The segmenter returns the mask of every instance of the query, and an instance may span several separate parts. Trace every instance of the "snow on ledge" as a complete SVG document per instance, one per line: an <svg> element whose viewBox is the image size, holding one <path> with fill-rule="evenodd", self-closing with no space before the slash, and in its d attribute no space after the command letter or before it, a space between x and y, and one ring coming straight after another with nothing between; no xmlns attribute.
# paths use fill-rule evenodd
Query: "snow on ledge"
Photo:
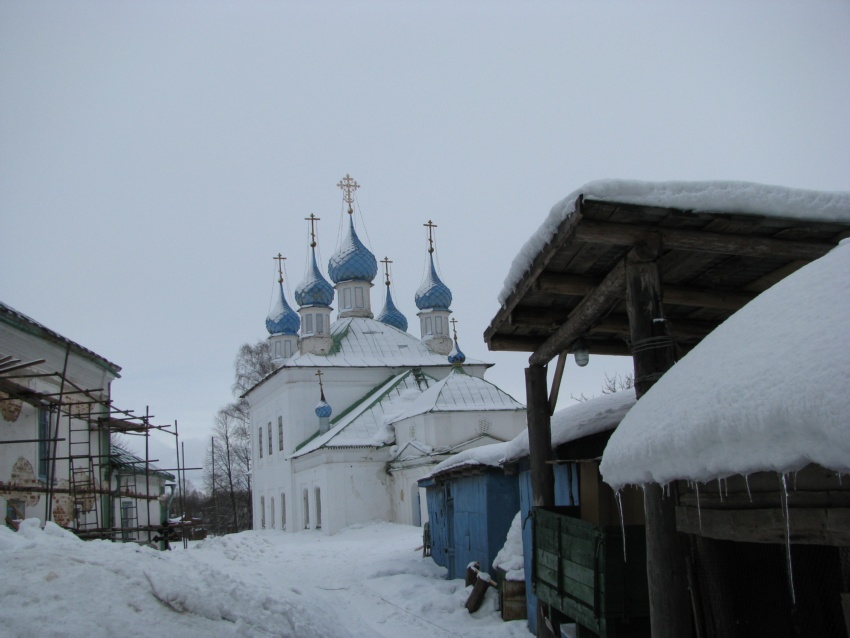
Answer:
<svg viewBox="0 0 850 638"><path fill-rule="evenodd" d="M845 240L835 249L768 289L724 322L669 371L635 405L612 436L606 448L600 468L604 480L616 490L627 484L666 483L676 479L703 481L735 474L745 475L759 471L793 472L813 462L838 472L850 472L850 260L850 240Z"/></svg>
<svg viewBox="0 0 850 638"><path fill-rule="evenodd" d="M562 221L573 214L576 200L582 195L588 199L671 208L697 212L734 213L817 221L850 221L850 192L822 192L736 181L668 182L647 182L628 180L599 180L584 185L553 206L548 216L515 257L498 298L500 305L504 304L530 267L534 258L554 236Z"/></svg>

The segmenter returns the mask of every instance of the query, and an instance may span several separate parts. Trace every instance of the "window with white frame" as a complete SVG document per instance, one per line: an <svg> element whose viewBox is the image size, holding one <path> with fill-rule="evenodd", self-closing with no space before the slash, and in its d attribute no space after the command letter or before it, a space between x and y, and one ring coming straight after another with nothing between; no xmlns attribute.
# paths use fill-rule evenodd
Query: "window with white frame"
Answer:
<svg viewBox="0 0 850 638"><path fill-rule="evenodd" d="M357 308L364 308L364 299L363 288L359 286L355 288L355 303Z"/></svg>
<svg viewBox="0 0 850 638"><path fill-rule="evenodd" d="M304 317L304 331L303 329L304 334L313 334L313 314L306 314Z"/></svg>
<svg viewBox="0 0 850 638"><path fill-rule="evenodd" d="M325 319L324 315L316 313L316 328L315 332L320 335L324 333L324 319Z"/></svg>

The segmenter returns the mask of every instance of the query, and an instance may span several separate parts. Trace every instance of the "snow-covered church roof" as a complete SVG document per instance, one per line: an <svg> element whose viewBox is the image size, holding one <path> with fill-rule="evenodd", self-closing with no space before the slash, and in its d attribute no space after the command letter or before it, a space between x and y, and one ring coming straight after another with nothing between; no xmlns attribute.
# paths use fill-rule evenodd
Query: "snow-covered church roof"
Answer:
<svg viewBox="0 0 850 638"><path fill-rule="evenodd" d="M445 356L432 351L419 339L408 333L374 319L351 317L336 320L330 329L335 345L327 356L304 353L295 355L284 363L284 368L295 367L402 367L449 366ZM467 364L488 365L480 361L467 360Z"/></svg>
<svg viewBox="0 0 850 638"><path fill-rule="evenodd" d="M468 374L459 367L454 367L447 377L436 383L413 401L395 420L399 420L426 413L442 412L513 410L524 410L525 406L493 384L483 379Z"/></svg>
<svg viewBox="0 0 850 638"><path fill-rule="evenodd" d="M419 371L408 370L392 378L374 389L334 420L329 431L309 441L294 453L292 457L299 457L321 448L350 447L379 447L393 443L394 435L387 423L412 400L419 396L422 391L435 383L435 379Z"/></svg>
<svg viewBox="0 0 850 638"><path fill-rule="evenodd" d="M839 472L850 472L850 265L850 240L845 240L825 256L801 268L754 299L717 328L661 378L630 411L607 445L600 468L605 481L616 489L626 484L665 483L678 478L703 481L719 477L760 471L793 472L813 462Z"/></svg>

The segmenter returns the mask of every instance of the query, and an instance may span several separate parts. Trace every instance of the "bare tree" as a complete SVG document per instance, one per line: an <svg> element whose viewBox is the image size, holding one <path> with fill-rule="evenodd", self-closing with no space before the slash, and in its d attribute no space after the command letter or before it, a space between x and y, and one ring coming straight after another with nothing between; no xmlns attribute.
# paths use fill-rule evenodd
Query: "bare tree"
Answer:
<svg viewBox="0 0 850 638"><path fill-rule="evenodd" d="M628 373L621 377L618 372L611 376L606 373L604 382L601 391L603 395L610 394L623 390L634 388L634 377L633 373ZM571 394L571 399L581 402L590 400L593 396L589 397L582 393L577 396Z"/></svg>
<svg viewBox="0 0 850 638"><path fill-rule="evenodd" d="M210 526L214 533L235 532L251 528L251 488L250 483L251 451L250 428L244 410L236 404L230 404L218 411L214 420L213 435L207 456L205 482L207 490L213 498Z"/></svg>
<svg viewBox="0 0 850 638"><path fill-rule="evenodd" d="M275 369L268 340L261 339L254 344L243 344L238 350L235 362L235 380L232 388L235 395L240 397Z"/></svg>

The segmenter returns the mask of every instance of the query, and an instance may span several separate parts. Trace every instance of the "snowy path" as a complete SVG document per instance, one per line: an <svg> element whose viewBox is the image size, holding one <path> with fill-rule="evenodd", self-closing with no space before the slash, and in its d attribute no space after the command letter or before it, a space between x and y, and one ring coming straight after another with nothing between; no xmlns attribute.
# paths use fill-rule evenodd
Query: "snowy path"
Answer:
<svg viewBox="0 0 850 638"><path fill-rule="evenodd" d="M45 532L30 524L17 534L0 528L0 626L8 636L151 636L264 636L382 638L504 637L529 635L523 621L503 623L495 610L495 591L476 614L469 614L463 606L469 592L460 580L445 581L444 570L415 550L421 541L419 528L381 523L348 529L330 538L314 532L286 534L270 530L210 539L185 550L159 552L135 546L98 542L84 543L49 525Z"/></svg>

